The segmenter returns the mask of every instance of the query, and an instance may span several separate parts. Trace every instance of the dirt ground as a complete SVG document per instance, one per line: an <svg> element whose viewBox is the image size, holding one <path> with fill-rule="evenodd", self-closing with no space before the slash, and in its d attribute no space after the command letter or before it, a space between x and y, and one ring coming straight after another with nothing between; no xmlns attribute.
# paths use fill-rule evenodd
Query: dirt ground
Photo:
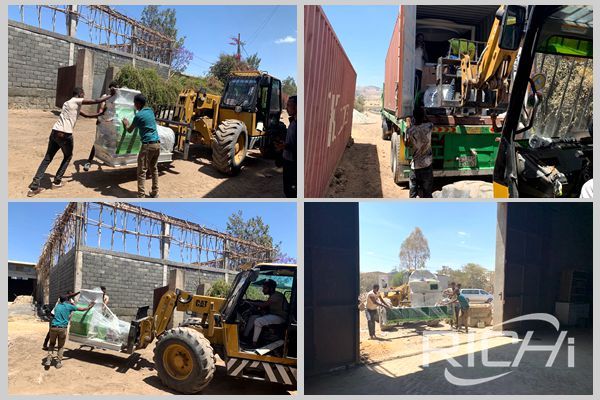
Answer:
<svg viewBox="0 0 600 400"><path fill-rule="evenodd" d="M489 328L469 329L470 341L466 333L454 334L444 331L448 326L430 328L425 325L406 325L394 331L381 333L377 324L377 330L380 340L367 340L366 321L363 315L361 319L361 354L364 364L335 372L305 379L305 394L368 395L421 395L425 394L444 395L474 395L478 394L511 395L553 394L557 395L592 394L593 384L593 336L591 330L568 330L568 336L574 338L574 367L568 367L568 347L563 343L552 367L544 367L550 356L548 351L527 351L518 366L502 367L483 366L483 354L487 354L489 361L514 362L522 340L514 340L503 335L484 339L486 332L491 333ZM530 346L551 346L557 342L557 333L552 331L535 331ZM447 380L450 375L459 379L482 379L502 375L474 385L472 381L462 381L459 385ZM428 352L423 350L423 335L417 332L438 332L427 336L429 340ZM460 366L452 365L451 361L457 362Z"/></svg>
<svg viewBox="0 0 600 400"><path fill-rule="evenodd" d="M367 110L363 113L367 117L365 122L359 123L353 122L351 139L334 174L327 192L327 197L334 198L409 198L408 183L400 185L395 184L391 168L391 141L381 139L381 115L376 111L380 104L380 99L379 103L371 102L366 103ZM439 178L434 178L433 191L441 191L443 186L459 180L458 178Z"/></svg>
<svg viewBox="0 0 600 400"><path fill-rule="evenodd" d="M441 321L438 326L429 326L425 323L406 323L400 326L394 327L385 331L381 331L379 324L376 324L376 335L378 339L372 341L369 337L366 317L364 312L360 312L359 320L360 326L360 353L362 362L367 364L384 361L400 357L404 357L421 353L425 333L429 342L432 347L441 347L453 345L453 340L466 341L468 335L464 334L454 335L448 332L452 329L447 321ZM491 327L484 328L469 328L470 333L478 337L482 337L491 332Z"/></svg>
<svg viewBox="0 0 600 400"><path fill-rule="evenodd" d="M366 123L354 123L352 127L351 141L352 145L347 147L335 173L327 193L327 197L346 198L409 198L408 186L399 186L394 183L391 168L391 160L390 141L386 141L381 138L381 119L380 114L368 111L364 113L368 119Z"/></svg>
<svg viewBox="0 0 600 400"><path fill-rule="evenodd" d="M67 341L64 352L63 367L57 370L54 366L48 368L42 365L46 354L41 345L48 330L48 324L32 316L12 315L9 310L8 333L8 390L10 395L82 395L86 394L103 395L133 394L138 395L178 394L162 385L154 369L153 356L153 345L131 355L105 350L81 348L79 344ZM225 394L276 395L296 394L294 392L287 392L282 387L265 383L227 377L223 363L219 358L213 382L200 394L209 395Z"/></svg>
<svg viewBox="0 0 600 400"><path fill-rule="evenodd" d="M251 150L240 174L234 177L226 177L214 169L210 164L210 149L201 149L194 154L193 162L179 159L169 164L159 165L160 198L183 198L216 197L224 198L239 197L259 198L268 197L283 197L282 168L276 168L273 160L261 158L258 150ZM132 198L137 196L136 167L124 167L112 168L95 161L88 172L83 172L83 165L88 156L95 137L95 119L82 118L78 121L74 135L75 147L72 161L65 175L65 186L59 189L51 190L51 181L62 159L60 151L48 169L41 186L48 189L36 196L42 198L92 198L105 196L123 198ZM8 151L9 157L8 170L8 194L11 199L26 198L28 187L46 151L48 136L57 117L53 112L40 110L9 110L8 131ZM150 180L146 186L149 191Z"/></svg>

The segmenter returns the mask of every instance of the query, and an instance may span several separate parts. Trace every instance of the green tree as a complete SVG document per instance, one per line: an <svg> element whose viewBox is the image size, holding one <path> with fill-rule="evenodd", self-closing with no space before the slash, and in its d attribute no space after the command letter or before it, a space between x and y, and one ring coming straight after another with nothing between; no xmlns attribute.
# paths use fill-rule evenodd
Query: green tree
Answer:
<svg viewBox="0 0 600 400"><path fill-rule="evenodd" d="M287 259L288 257L281 252L281 242L274 242L273 238L271 235L269 225L264 223L260 216L253 217L246 220L243 215L243 213L240 209L237 213L233 213L228 219L226 227L226 232L232 236L252 242L256 244L273 248L272 257L273 260ZM234 249L234 251L239 253L243 251L243 247L238 249Z"/></svg>
<svg viewBox="0 0 600 400"><path fill-rule="evenodd" d="M293 77L289 76L282 81L282 92L288 96L292 96L297 94L297 86L295 81Z"/></svg>
<svg viewBox="0 0 600 400"><path fill-rule="evenodd" d="M176 13L175 9L169 8L160 9L155 5L147 5L142 11L140 22L150 28L161 33L166 36L175 40L172 55L170 62L171 68L176 72L183 72L187 67L193 58L193 53L186 49L184 45L185 37L178 37L177 22Z"/></svg>
<svg viewBox="0 0 600 400"><path fill-rule="evenodd" d="M244 60L248 66L249 69L254 70L259 70L261 59L262 58L259 58L257 53L251 55Z"/></svg>
<svg viewBox="0 0 600 400"><path fill-rule="evenodd" d="M233 55L224 54L220 54L218 60L211 66L208 73L218 79L221 83L225 84L233 71L240 70L244 70L248 69L246 64L242 61L237 60Z"/></svg>
<svg viewBox="0 0 600 400"><path fill-rule="evenodd" d="M430 258L430 251L428 246L428 242L419 227L416 227L406 239L401 244L399 255L400 261L400 266L408 271L412 271L416 269L421 269L425 268L426 261Z"/></svg>
<svg viewBox="0 0 600 400"><path fill-rule="evenodd" d="M231 285L224 280L222 279L214 282L210 288L207 293L208 296L215 297L225 298L229 292Z"/></svg>
<svg viewBox="0 0 600 400"><path fill-rule="evenodd" d="M453 269L447 266L442 267L437 273L443 275L448 276L450 282L460 283L463 288L474 288L483 289L489 292L493 292L494 282L494 273L475 263L467 263L459 269Z"/></svg>
<svg viewBox="0 0 600 400"><path fill-rule="evenodd" d="M363 95L358 95L357 97L356 95L354 106L355 109L360 112L364 112L365 108L365 99Z"/></svg>
<svg viewBox="0 0 600 400"><path fill-rule="evenodd" d="M397 287L402 285L403 284L408 282L408 280L410 273L406 270L402 271L399 271L393 274L391 279L390 284L393 287Z"/></svg>

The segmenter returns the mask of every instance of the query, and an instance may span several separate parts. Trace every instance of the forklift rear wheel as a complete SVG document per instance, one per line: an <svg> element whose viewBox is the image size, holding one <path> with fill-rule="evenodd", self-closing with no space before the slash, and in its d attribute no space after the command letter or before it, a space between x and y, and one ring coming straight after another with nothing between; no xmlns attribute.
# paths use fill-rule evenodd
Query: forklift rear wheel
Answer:
<svg viewBox="0 0 600 400"><path fill-rule="evenodd" d="M212 152L212 162L216 169L228 175L233 175L239 172L247 153L247 133L245 125L241 121L235 120L225 120L219 126L212 138L211 144Z"/></svg>
<svg viewBox="0 0 600 400"><path fill-rule="evenodd" d="M215 368L215 357L210 341L199 332L191 327L180 327L166 331L157 342L154 351L154 361L159 378L164 385L181 393L187 394L198 393L208 385L214 376Z"/></svg>

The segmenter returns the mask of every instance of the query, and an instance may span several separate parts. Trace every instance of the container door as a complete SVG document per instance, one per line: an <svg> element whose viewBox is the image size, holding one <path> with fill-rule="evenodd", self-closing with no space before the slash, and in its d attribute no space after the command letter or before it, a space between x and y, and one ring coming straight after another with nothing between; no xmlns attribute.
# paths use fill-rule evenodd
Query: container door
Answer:
<svg viewBox="0 0 600 400"><path fill-rule="evenodd" d="M412 115L414 100L415 74L415 54L416 20L416 5L402 5L399 13L400 29L400 75L401 84L399 89L397 102L399 111L398 116L402 117Z"/></svg>

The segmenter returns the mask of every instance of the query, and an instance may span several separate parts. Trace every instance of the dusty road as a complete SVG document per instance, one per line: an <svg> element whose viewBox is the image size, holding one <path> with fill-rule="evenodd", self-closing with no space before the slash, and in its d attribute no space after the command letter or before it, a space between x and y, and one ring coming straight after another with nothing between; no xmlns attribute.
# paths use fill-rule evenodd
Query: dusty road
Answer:
<svg viewBox="0 0 600 400"><path fill-rule="evenodd" d="M67 342L64 354L63 366L60 370L53 367L47 369L42 364L46 353L41 347L48 328L48 323L39 321L33 317L19 315L9 317L8 328L8 390L10 395L84 395L88 394L101 395L142 395L177 394L162 385L154 369L153 356L153 345L141 351L130 355L104 350L97 350L90 351L88 347L82 349L77 343ZM282 387L261 382L234 379L226 376L223 362L219 360L214 379L211 383L201 394L208 395L226 394L231 395L274 395L289 394Z"/></svg>
<svg viewBox="0 0 600 400"><path fill-rule="evenodd" d="M353 122L352 133L353 145L346 149L328 190L327 197L348 198L408 198L408 186L399 186L394 183L390 165L391 165L390 142L381 139L381 118L379 114L370 112L365 112L367 118L364 123Z"/></svg>
<svg viewBox="0 0 600 400"><path fill-rule="evenodd" d="M447 325L433 329L416 324L406 325L392 332L380 333L378 325L376 330L381 340L367 340L365 317L361 317L361 354L364 364L338 372L311 377L305 380L305 394L402 395L421 395L425 394L446 395L466 395L485 394L504 395L559 394L592 394L593 382L592 330L569 330L569 337L575 337L574 356L574 368L568 367L567 345L563 344L551 368L544 367L550 356L549 352L527 351L518 366L504 367L487 367L483 365L483 355L487 354L488 360L513 362L521 344L520 340L515 341L505 336L485 338L486 331L490 333L489 328L470 329L471 338L465 333L456 334L445 331ZM550 346L557 342L556 332L536 331L530 346ZM481 379L501 374L505 375L484 383L467 385L455 384L447 379L448 373L459 379ZM423 348L423 336L420 332L430 332L428 345ZM450 364L451 359L459 363L460 367Z"/></svg>
<svg viewBox="0 0 600 400"><path fill-rule="evenodd" d="M282 170L275 167L273 160L261 158L258 150L251 151L240 174L230 178L221 174L210 165L210 150L204 149L195 154L193 161L175 160L169 165L159 165L160 196L164 198L233 197L283 197L282 180ZM47 189L36 197L42 198L92 198L105 196L124 198L136 197L137 188L135 167L125 167L113 168L101 165L96 160L89 172L84 172L82 168L88 156L95 137L95 119L82 118L78 121L74 136L75 145L73 159L65 175L65 187L51 191L51 181L62 159L60 151L48 169L41 185ZM26 197L28 186L45 153L49 134L57 116L50 111L34 110L9 110L8 133L9 156L8 187L9 198L14 199ZM148 180L147 189L151 186Z"/></svg>

